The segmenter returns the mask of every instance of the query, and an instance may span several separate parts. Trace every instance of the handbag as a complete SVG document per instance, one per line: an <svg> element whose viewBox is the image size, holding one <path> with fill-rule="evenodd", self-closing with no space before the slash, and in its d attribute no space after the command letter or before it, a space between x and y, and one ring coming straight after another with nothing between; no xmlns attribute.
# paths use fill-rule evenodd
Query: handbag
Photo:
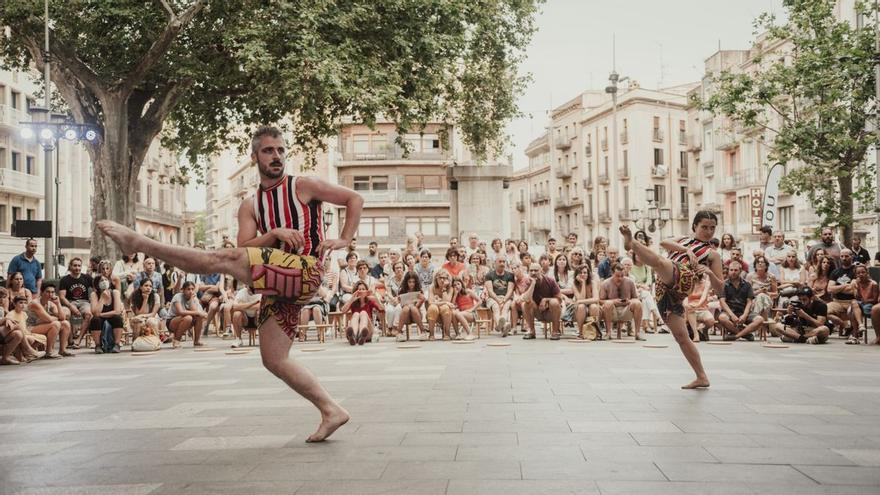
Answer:
<svg viewBox="0 0 880 495"><path fill-rule="evenodd" d="M581 329L581 333L580 337L585 340L595 341L599 334L598 327L594 317L587 317L587 318Z"/></svg>

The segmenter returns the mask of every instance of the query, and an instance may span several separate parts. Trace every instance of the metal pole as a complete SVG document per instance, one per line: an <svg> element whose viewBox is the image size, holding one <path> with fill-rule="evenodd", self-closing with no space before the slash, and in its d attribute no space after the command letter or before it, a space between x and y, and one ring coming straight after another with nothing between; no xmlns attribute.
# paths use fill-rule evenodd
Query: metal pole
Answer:
<svg viewBox="0 0 880 495"><path fill-rule="evenodd" d="M44 213L45 219L54 223L53 214L53 164L52 147L44 145ZM47 110L51 110L50 65L49 28L49 0L45 0L44 5L45 24L44 37L45 44L44 49L44 103ZM45 240L44 262L45 266L44 280L55 279L55 261L54 257L55 249L55 237L50 237Z"/></svg>

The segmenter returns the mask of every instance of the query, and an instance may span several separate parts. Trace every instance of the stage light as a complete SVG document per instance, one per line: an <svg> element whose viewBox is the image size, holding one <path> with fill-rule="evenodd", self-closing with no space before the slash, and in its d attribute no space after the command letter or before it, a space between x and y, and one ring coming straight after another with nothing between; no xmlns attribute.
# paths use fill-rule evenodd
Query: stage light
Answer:
<svg viewBox="0 0 880 495"><path fill-rule="evenodd" d="M73 141L77 140L79 136L77 130L73 128L68 128L64 133L64 138L68 140Z"/></svg>
<svg viewBox="0 0 880 495"><path fill-rule="evenodd" d="M90 129L85 132L84 136L86 140L92 142L96 140L98 136L97 137L97 132L94 130Z"/></svg>
<svg viewBox="0 0 880 495"><path fill-rule="evenodd" d="M39 135L42 140L49 141L55 138L55 135L52 129L48 128L43 128L42 130L41 128Z"/></svg>

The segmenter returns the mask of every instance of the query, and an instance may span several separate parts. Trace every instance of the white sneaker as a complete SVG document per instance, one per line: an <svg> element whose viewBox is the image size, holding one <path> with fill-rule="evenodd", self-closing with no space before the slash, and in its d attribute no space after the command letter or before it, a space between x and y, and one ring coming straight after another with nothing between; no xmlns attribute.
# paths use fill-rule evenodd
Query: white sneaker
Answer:
<svg viewBox="0 0 880 495"><path fill-rule="evenodd" d="M241 347L244 347L243 341L240 339L238 339L238 340L232 343L231 346L233 349Z"/></svg>
<svg viewBox="0 0 880 495"><path fill-rule="evenodd" d="M396 340L398 342L404 342L406 341L406 337L405 333L401 333L397 335Z"/></svg>

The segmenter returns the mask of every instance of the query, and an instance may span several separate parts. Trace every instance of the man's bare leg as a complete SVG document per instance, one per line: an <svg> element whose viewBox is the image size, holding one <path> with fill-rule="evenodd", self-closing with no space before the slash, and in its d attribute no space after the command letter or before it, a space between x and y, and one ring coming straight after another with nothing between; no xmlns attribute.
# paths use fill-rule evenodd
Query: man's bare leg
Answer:
<svg viewBox="0 0 880 495"><path fill-rule="evenodd" d="M268 370L283 381L295 391L315 405L321 413L322 420L316 432L307 438L306 442L320 442L332 435L334 431L347 422L350 417L347 411L340 406L325 390L308 368L289 358L289 353L292 342L282 330L274 317L270 317L260 328L260 350L263 363Z"/></svg>
<svg viewBox="0 0 880 495"><path fill-rule="evenodd" d="M158 258L186 272L193 273L212 273L221 272L232 276L241 282L250 285L252 281L247 253L245 248L238 248L215 250L205 250L182 247L158 242L139 234L132 230L117 223L107 220L97 221L97 226L105 235L109 237L126 253L141 252Z"/></svg>
<svg viewBox="0 0 880 495"><path fill-rule="evenodd" d="M736 334L736 338L741 338L749 334L753 333L760 328L760 326L764 324L764 319L760 316L756 316L754 320L750 323L742 330Z"/></svg>
<svg viewBox="0 0 880 495"><path fill-rule="evenodd" d="M682 386L682 389L708 388L710 383L701 362L701 358L697 348L690 338L687 331L685 320L680 316L670 313L667 318L666 322L686 359L696 374L697 378L689 384Z"/></svg>

